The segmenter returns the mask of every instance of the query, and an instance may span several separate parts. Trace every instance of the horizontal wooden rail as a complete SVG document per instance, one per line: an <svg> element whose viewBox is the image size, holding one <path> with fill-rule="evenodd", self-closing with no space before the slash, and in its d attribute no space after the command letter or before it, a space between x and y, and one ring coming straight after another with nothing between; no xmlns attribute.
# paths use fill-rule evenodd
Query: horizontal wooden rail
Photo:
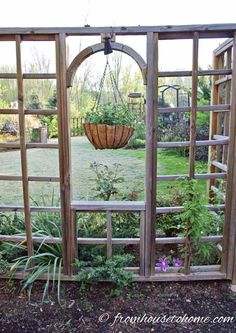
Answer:
<svg viewBox="0 0 236 333"><path fill-rule="evenodd" d="M224 139L229 140L229 136L222 135L216 134L214 136L213 134L213 139L216 140L220 140Z"/></svg>
<svg viewBox="0 0 236 333"><path fill-rule="evenodd" d="M54 73L24 73L23 76L24 79L56 79L56 74ZM17 73L0 73L0 79L17 79Z"/></svg>
<svg viewBox="0 0 236 333"><path fill-rule="evenodd" d="M31 206L30 209L31 212L52 212L50 213L56 212L60 212L61 210L61 208L56 206L57 207L52 207L51 205L50 207L44 206L46 207L38 206ZM19 206L9 205L0 205L0 211L9 212L23 212L24 210L24 206L18 205Z"/></svg>
<svg viewBox="0 0 236 333"><path fill-rule="evenodd" d="M143 276L138 274L137 267L128 267L124 269L131 272L137 272L133 276L133 281L140 282L147 281L145 282L164 281L188 281L211 280L217 280L226 279L226 274L219 271L218 265L208 265L204 266L190 266L190 274L186 275L178 272L173 268L170 269L170 272L158 273L155 272L155 274L148 277ZM1 278L6 279L10 278L24 280L28 275L23 268L13 273L12 272L1 275ZM71 276L63 274L60 274L60 281L75 281L75 276ZM44 273L38 277L38 280L48 280L48 273ZM58 280L58 275L53 273L50 277L51 280ZM104 282L109 280L103 280Z"/></svg>
<svg viewBox="0 0 236 333"><path fill-rule="evenodd" d="M0 175L0 180L3 181L3 180L6 181L20 181L22 180L22 176L6 175Z"/></svg>
<svg viewBox="0 0 236 333"><path fill-rule="evenodd" d="M213 52L214 52L214 56L216 57L222 54L228 50L233 47L233 40L234 39L230 38L228 39L219 45Z"/></svg>
<svg viewBox="0 0 236 333"><path fill-rule="evenodd" d="M198 76L205 76L222 75L228 75L232 74L232 70L230 69L216 69L212 70L204 70L198 71ZM192 71L162 71L164 72L159 72L158 75L160 77L185 77L192 76Z"/></svg>
<svg viewBox="0 0 236 333"><path fill-rule="evenodd" d="M204 140L196 141L196 146L209 146L222 145L226 145L230 142L229 141L228 139L222 139L218 140ZM180 141L178 142L158 142L158 148L163 148L186 147L190 146L190 141Z"/></svg>
<svg viewBox="0 0 236 333"><path fill-rule="evenodd" d="M28 179L28 181L45 182L59 182L60 180L60 178L59 177L51 176L29 176ZM1 175L0 173L0 180L9 181L22 181L22 176L5 175Z"/></svg>
<svg viewBox="0 0 236 333"><path fill-rule="evenodd" d="M47 109L49 110L43 109L26 109L25 111L24 109L24 114L29 115L57 115L57 110L53 109ZM18 109L0 109L0 114L11 114L15 115L18 114Z"/></svg>
<svg viewBox="0 0 236 333"><path fill-rule="evenodd" d="M18 109L0 109L0 114L14 114L12 115L18 114Z"/></svg>
<svg viewBox="0 0 236 333"><path fill-rule="evenodd" d="M57 149L59 145L56 143L27 143L26 146L28 148L37 148L52 149Z"/></svg>
<svg viewBox="0 0 236 333"><path fill-rule="evenodd" d="M218 271L206 272L191 272L191 270L190 269L190 274L178 273L167 273L169 272L161 273L157 273L154 275L149 276L151 277L146 277L138 275L135 276L134 281L141 282L145 281L146 282L155 282L159 281L159 282L163 281L167 282L168 281L190 281L211 280L219 280L226 279L226 274Z"/></svg>
<svg viewBox="0 0 236 333"><path fill-rule="evenodd" d="M215 85L219 85L231 80L232 80L232 75L228 75L226 76L221 78L215 81Z"/></svg>
<svg viewBox="0 0 236 333"><path fill-rule="evenodd" d="M20 143L16 142L1 142L0 144L0 148L7 149L20 149Z"/></svg>
<svg viewBox="0 0 236 333"><path fill-rule="evenodd" d="M77 243L81 245L107 245L107 238L87 238L77 238ZM160 237L155 239L156 244L184 244L186 240L185 237ZM62 239L61 237L37 236L33 236L32 239L35 243L41 243L43 242L47 244L62 244ZM132 244L137 246L140 242L140 238L112 238L112 244L115 245L119 244L128 245ZM12 242L17 243L26 241L26 237L23 235L0 235L0 241L5 242ZM219 243L223 241L223 236L204 236L200 239L205 243Z"/></svg>
<svg viewBox="0 0 236 333"><path fill-rule="evenodd" d="M74 201L71 206L72 210L79 212L102 212L106 211L117 212L139 212L145 210L145 202L139 202L135 201L132 203L139 203L132 206L125 206L123 201L120 206L118 201L117 204L112 206L112 205L101 204L101 206L97 200L97 204L94 206L86 203L90 203L85 201L81 206L78 201ZM156 214L181 212L185 208L182 206L173 206L171 207L156 207ZM60 206L55 207L39 206L31 206L30 208L31 212L60 212ZM0 205L0 211L23 211L23 206L4 205ZM205 207L212 211L223 210L225 206L223 205L211 206L213 205L206 205ZM105 201L105 203L112 203L112 201L109 202Z"/></svg>
<svg viewBox="0 0 236 333"><path fill-rule="evenodd" d="M170 207L158 207L156 208L156 212L157 214L174 213L182 212L184 209L184 207L182 206L174 206ZM219 205L215 206L209 205L205 205L205 207L211 211L224 210L225 206L226 205Z"/></svg>
<svg viewBox="0 0 236 333"><path fill-rule="evenodd" d="M222 104L218 105L212 105L198 106L196 109L197 112L201 112L206 111L206 112L210 111L214 111L214 112L218 111L222 112L229 111L230 109L230 104ZM162 108L158 108L158 113L162 114L164 113L183 112L189 112L191 111L191 107L169 107L165 108L161 107Z"/></svg>
<svg viewBox="0 0 236 333"><path fill-rule="evenodd" d="M224 164L216 160L214 160L210 163L212 163L212 165L225 172L227 172L227 165Z"/></svg>
<svg viewBox="0 0 236 333"><path fill-rule="evenodd" d="M43 148L47 149L50 148L54 149L58 148L58 143L27 143L26 146L28 148ZM20 144L17 142L3 142L1 143L0 144L0 148L9 149L20 149Z"/></svg>
<svg viewBox="0 0 236 333"><path fill-rule="evenodd" d="M131 211L133 212L144 211L145 209L145 203L140 201L88 201L72 201L71 208L73 210L80 212L85 211L89 212L94 211L99 212L103 211L120 212L118 211L127 212Z"/></svg>
<svg viewBox="0 0 236 333"><path fill-rule="evenodd" d="M212 179L221 178L225 178L227 177L227 173L207 173L205 174L195 174L194 177L196 179ZM187 174L183 174L181 175L165 175L157 176L157 181L168 181L181 179L189 177L189 175Z"/></svg>
<svg viewBox="0 0 236 333"><path fill-rule="evenodd" d="M200 37L207 38L228 37L232 37L234 32L236 29L236 24L231 23L229 24L213 24L191 25L178 25L144 26L124 26L102 27L59 27L36 27L4 28L0 28L0 35L8 35L7 37L9 38L13 35L17 34L22 35L23 40L31 40L39 38L39 37L44 38L48 37L48 36L62 33L71 36L93 36L99 35L102 33L114 33L118 35L146 35L147 32L156 32L160 34L160 39L162 35L167 37L173 34L177 40L179 34L185 36L185 34L188 38L192 38L193 32L199 32Z"/></svg>
<svg viewBox="0 0 236 333"><path fill-rule="evenodd" d="M53 109L25 109L24 112L24 114L29 115L57 115L57 110Z"/></svg>

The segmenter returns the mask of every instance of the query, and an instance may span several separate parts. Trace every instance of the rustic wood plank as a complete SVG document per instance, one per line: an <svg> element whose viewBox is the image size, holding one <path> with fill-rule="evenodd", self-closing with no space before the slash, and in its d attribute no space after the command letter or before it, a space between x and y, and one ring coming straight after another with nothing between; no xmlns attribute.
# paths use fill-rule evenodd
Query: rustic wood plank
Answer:
<svg viewBox="0 0 236 333"><path fill-rule="evenodd" d="M196 141L196 146L211 146L222 145L226 145L229 143L229 139L227 138L223 139L213 140L200 140ZM159 147L157 148L162 148L179 147L186 147L190 146L190 141L182 141L176 142L173 141L169 142L159 142L157 146Z"/></svg>
<svg viewBox="0 0 236 333"><path fill-rule="evenodd" d="M27 115L57 115L57 110L55 109L25 109L24 112Z"/></svg>
<svg viewBox="0 0 236 333"><path fill-rule="evenodd" d="M20 149L20 143L16 142L1 142L0 144L0 148L7 149Z"/></svg>
<svg viewBox="0 0 236 333"><path fill-rule="evenodd" d="M227 165L224 164L216 160L214 160L210 163L212 163L212 165L218 169L223 170L221 171L227 172Z"/></svg>
<svg viewBox="0 0 236 333"><path fill-rule="evenodd" d="M230 110L230 104L224 104L220 105L211 105L197 106L196 109L197 112L201 112L206 111L206 112L210 111L214 111L214 112L218 111L222 112L226 112ZM166 108L158 108L158 113L162 114L164 113L183 112L189 112L191 111L191 107L168 107Z"/></svg>
<svg viewBox="0 0 236 333"><path fill-rule="evenodd" d="M217 172L219 173L211 173L199 174L195 174L195 179L209 179L224 178L228 177L226 172L222 173ZM181 179L189 177L189 175L187 174L183 174L181 175L165 175L157 176L157 181L169 181Z"/></svg>
<svg viewBox="0 0 236 333"><path fill-rule="evenodd" d="M226 83L225 102L226 103L230 103L231 99L231 80L228 80ZM224 115L224 125L223 134L227 136L229 135L229 113ZM231 48L227 50L226 55L227 56L226 61L226 66L227 68L231 68L232 64L232 48ZM228 155L228 147L224 146L223 148L222 157L222 163L225 164L227 163Z"/></svg>
<svg viewBox="0 0 236 333"><path fill-rule="evenodd" d="M18 103L19 121L20 147L22 177L23 196L24 204L25 225L26 229L27 245L27 250L28 256L32 256L34 251L33 252L32 232L30 206L29 186L28 179L28 172L27 153L26 144L25 127L24 104L23 81L22 67L21 58L21 38L18 34L16 37L16 54L17 76Z"/></svg>
<svg viewBox="0 0 236 333"><path fill-rule="evenodd" d="M227 180L226 195L226 202L224 232L224 237L222 257L222 271L227 273L227 278L231 279L234 284L236 283L235 251L236 227L235 221L236 217L236 167L235 163L236 157L236 94L232 93L231 99L230 127L229 135L230 139L228 150ZM236 31L234 35L233 46L233 53L232 57L233 61L232 88L232 92L235 92L236 90Z"/></svg>
<svg viewBox="0 0 236 333"><path fill-rule="evenodd" d="M104 51L104 43L100 43L88 47L81 51L73 60L68 68L67 73L67 86L71 88L73 81L75 74L78 68L83 62L85 60L90 56L98 52ZM128 46L120 43L114 42L111 43L112 49L118 51L122 52L128 55L136 62L139 67L143 77L143 83L146 85L147 80L146 75L147 66L146 63L142 57L135 50Z"/></svg>
<svg viewBox="0 0 236 333"><path fill-rule="evenodd" d="M61 210L62 231L63 239L63 261L64 273L72 274L72 264L74 260L74 253L71 247L74 241L72 228L70 223L71 219L71 211L70 207L71 201L71 169L70 138L70 120L67 91L67 80L66 73L67 67L66 44L66 35L63 33L56 36L56 63L57 85L57 98L58 120L58 131L59 153L60 186Z"/></svg>
<svg viewBox="0 0 236 333"><path fill-rule="evenodd" d="M216 57L220 55L230 49L232 49L233 45L233 38L230 38L228 39L222 43L213 51L215 56Z"/></svg>
<svg viewBox="0 0 236 333"><path fill-rule="evenodd" d="M172 25L150 26L134 26L100 27L34 27L0 28L0 35L13 35L18 34L23 35L22 38L26 39L27 37L33 39L39 35L43 36L40 38L48 38L48 35L66 34L66 35L71 36L82 35L80 36L99 35L102 33L114 33L118 35L133 35L137 34L144 35L150 32L156 33L160 33L160 35L164 35L180 33L189 37L189 33L197 31L201 37L211 37L215 38L216 36L221 37L232 37L234 32L236 29L236 24L231 23L229 24L212 24L190 25Z"/></svg>
<svg viewBox="0 0 236 333"><path fill-rule="evenodd" d="M146 275L145 274L145 213L143 210L140 214L140 242L139 240L140 246L140 267L139 274L142 276Z"/></svg>
<svg viewBox="0 0 236 333"><path fill-rule="evenodd" d="M111 212L107 211L106 214L106 218L107 234L107 244L106 242L107 248L107 258L111 258L112 256L112 217Z"/></svg>
<svg viewBox="0 0 236 333"><path fill-rule="evenodd" d="M87 211L85 212L93 211L100 212L105 211L120 212L118 211L128 212L130 211L135 212L144 211L145 209L145 203L142 201L72 201L71 205L71 209L73 210L80 211Z"/></svg>
<svg viewBox="0 0 236 333"><path fill-rule="evenodd" d="M34 79L32 80L37 79L35 80L44 79L42 80L49 79L56 79L56 74L54 73L24 73L23 75L23 79Z"/></svg>
<svg viewBox="0 0 236 333"><path fill-rule="evenodd" d="M146 150L145 185L145 200L146 204L145 227L145 276L149 276L154 272L155 264L155 235L156 203L156 187L157 165L157 113L158 77L158 34L148 33L147 36L147 72L146 109Z"/></svg>
<svg viewBox="0 0 236 333"><path fill-rule="evenodd" d="M0 109L0 114L18 114L18 109Z"/></svg>
<svg viewBox="0 0 236 333"><path fill-rule="evenodd" d="M216 80L214 84L217 85L219 85L229 81L231 81L232 77L232 75L226 75L226 76L219 78L221 79Z"/></svg>
<svg viewBox="0 0 236 333"><path fill-rule="evenodd" d="M51 149L55 149L59 148L59 145L56 143L27 143L26 146L28 148L36 148Z"/></svg>
<svg viewBox="0 0 236 333"><path fill-rule="evenodd" d="M204 70L198 71L197 69L197 75L200 76L206 76L225 75L229 75L233 72L232 71L231 69L215 69L211 70ZM163 72L159 72L159 77L186 77L191 76L193 75L193 71L161 71Z"/></svg>
<svg viewBox="0 0 236 333"><path fill-rule="evenodd" d="M216 146L209 146L208 153L208 172L210 173L214 173L218 171L212 163L212 160L216 160ZM212 87L211 104L217 105L219 102L218 96L219 92L219 85L214 84L219 79L219 75L212 78ZM213 112L214 113L210 113L210 122L209 135L209 139L210 141L217 132L217 113ZM207 188L208 196L210 201L214 198L214 194L211 192L211 188L213 185L214 187L216 182L215 179L211 179L208 181ZM219 57L217 57L214 52L213 55L213 68L215 69L219 69L220 64Z"/></svg>

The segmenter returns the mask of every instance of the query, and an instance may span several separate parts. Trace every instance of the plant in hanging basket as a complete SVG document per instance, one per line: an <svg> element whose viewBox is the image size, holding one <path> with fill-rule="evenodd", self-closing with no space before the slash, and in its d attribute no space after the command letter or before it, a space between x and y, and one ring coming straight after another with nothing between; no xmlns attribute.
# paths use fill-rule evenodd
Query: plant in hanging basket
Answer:
<svg viewBox="0 0 236 333"><path fill-rule="evenodd" d="M97 149L115 149L124 147L126 145L133 134L135 129L132 125L134 121L133 116L125 105L121 105L117 104L108 103L100 106L96 109L93 109L86 115L84 127L85 133L89 140L93 145Z"/></svg>

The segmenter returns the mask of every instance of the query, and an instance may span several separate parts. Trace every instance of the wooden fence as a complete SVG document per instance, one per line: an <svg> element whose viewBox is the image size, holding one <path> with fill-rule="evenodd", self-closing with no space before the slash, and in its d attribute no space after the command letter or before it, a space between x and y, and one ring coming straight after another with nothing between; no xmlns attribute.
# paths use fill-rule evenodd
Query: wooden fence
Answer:
<svg viewBox="0 0 236 333"><path fill-rule="evenodd" d="M25 216L26 236L28 255L34 254L34 243L41 242L40 237L32 237L31 213L45 211L52 212L57 211L61 212L62 238L45 238L46 243L61 243L63 247L63 279L68 280L73 279L72 263L77 255L77 247L81 244L107 244L107 255L111 257L113 244L138 244L140 249L140 267L131 268L135 274L135 279L140 281L177 280L228 279L236 283L236 258L235 254L236 226L236 168L235 164L236 146L236 24L221 24L217 25L128 27L98 28L85 27L76 28L0 28L0 41L15 41L16 53L17 73L0 73L0 79L17 79L18 95L18 109L0 109L0 114L17 114L19 118L20 143L0 143L0 148L20 148L22 172L20 176L0 175L0 180L22 181L23 186L24 206L10 206L0 205L0 211L23 211ZM69 92L76 71L84 60L91 55L104 49L104 42L90 46L78 54L67 67L66 40L67 36L98 36L102 34L107 36L122 35L146 35L147 56L145 60L129 46L112 42L113 49L127 54L134 59L141 71L146 89L146 145L145 202L129 202L73 201L71 189L70 129ZM191 266L189 262L183 273L174 269L167 273L157 272L155 268L155 244L188 244L189 239L180 237L162 238L156 236L155 224L157 214L179 212L183 210L183 206L171 207L156 207L156 182L176 180L181 175L157 175L157 149L169 147L185 147L190 147L188 177L209 180L209 191L213 192L217 185L217 179L227 179L225 198L225 221L224 234L220 236L202 236L204 242L222 242L222 265L198 266ZM55 41L56 57L56 73L22 73L21 44L28 41ZM185 77L187 76L192 78L192 102L191 107L157 108L157 97L158 77ZM176 40L179 39L192 39L192 69L188 71L159 71L158 45L160 40ZM26 79L57 79L57 110L25 110L23 84ZM157 112L162 113L183 112L190 113L190 141L178 142L157 142ZM58 119L58 128L59 134L58 143L27 143L25 137L25 117L30 114L56 115ZM59 159L60 177L28 175L27 148L59 149ZM30 207L30 199L29 183L33 181L60 181L61 207ZM76 224L76 213L87 212L106 212L107 220L107 238L78 238ZM114 212L123 213L132 211L140 214L140 238L121 238L117 239L112 236L112 216ZM214 67L210 70L199 70L198 62L199 50L199 41L203 38L230 38L214 52ZM213 99L211 105L197 106L198 76L213 76ZM196 116L199 111L209 112L211 116L211 131L209 140L196 141ZM201 174L195 173L195 156L196 146L209 146L209 173ZM25 238L18 236L0 235L0 241L20 242ZM15 278L23 278L24 272L16 272ZM222 84L226 84L225 93L220 94ZM209 203L208 207L211 211L217 209ZM224 204L217 208L224 209Z"/></svg>

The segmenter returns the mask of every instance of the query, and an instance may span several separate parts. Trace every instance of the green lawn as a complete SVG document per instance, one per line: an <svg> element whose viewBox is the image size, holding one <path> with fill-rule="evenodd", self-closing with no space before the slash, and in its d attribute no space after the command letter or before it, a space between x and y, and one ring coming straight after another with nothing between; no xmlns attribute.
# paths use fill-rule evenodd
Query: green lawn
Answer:
<svg viewBox="0 0 236 333"><path fill-rule="evenodd" d="M145 149L131 150L124 149L116 150L95 150L87 140L86 138L77 137L71 139L72 157L73 199L92 199L94 195L93 189L95 176L90 167L90 163L94 161L104 163L110 166L114 163L120 163L122 167L121 174L125 178L125 182L122 186L122 191L127 193L135 189L139 194L139 199L142 200L144 196L144 181L145 153ZM58 151L51 149L30 149L28 152L29 176L59 176ZM168 154L159 148L158 157L158 165L157 169L158 175L177 174L185 174L188 170L188 159ZM32 198L32 204L34 204L33 199L42 204L42 198L45 198L45 205L50 204L50 199L54 193L57 198L59 194L59 183L34 182L30 182L30 194ZM21 182L5 181L0 181L0 204L22 204L23 200ZM19 151L9 151L0 153L0 174L15 175L20 175L21 170L20 163L20 155ZM168 185L175 185L180 183L176 181L174 182L158 182L158 194L166 193ZM196 164L198 172L206 172L206 164L198 162ZM205 190L206 181L201 181L202 190Z"/></svg>

